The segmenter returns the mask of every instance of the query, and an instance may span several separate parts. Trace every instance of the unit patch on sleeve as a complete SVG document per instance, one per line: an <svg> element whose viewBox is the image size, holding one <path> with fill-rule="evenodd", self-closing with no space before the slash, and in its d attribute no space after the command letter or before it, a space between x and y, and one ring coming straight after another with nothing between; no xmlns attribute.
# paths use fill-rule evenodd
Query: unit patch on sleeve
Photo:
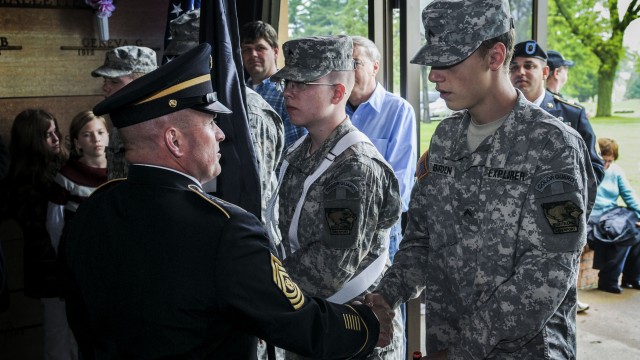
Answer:
<svg viewBox="0 0 640 360"><path fill-rule="evenodd" d="M416 177L420 180L427 175L428 175L429 171L428 164L428 150L423 153L423 154L418 161L416 171Z"/></svg>
<svg viewBox="0 0 640 360"><path fill-rule="evenodd" d="M305 300L303 294L297 285L293 282L283 266L280 260L271 253L271 262L274 282L281 290L290 302L294 310L299 310L304 304Z"/></svg>
<svg viewBox="0 0 640 360"><path fill-rule="evenodd" d="M583 211L571 201L561 201L559 202L543 203L542 206L545 216L554 234L561 234L573 232L578 232L579 226L579 219Z"/></svg>
<svg viewBox="0 0 640 360"><path fill-rule="evenodd" d="M328 226L329 231L331 235L350 235L354 224L357 221L357 217L350 208L325 208L325 216Z"/></svg>

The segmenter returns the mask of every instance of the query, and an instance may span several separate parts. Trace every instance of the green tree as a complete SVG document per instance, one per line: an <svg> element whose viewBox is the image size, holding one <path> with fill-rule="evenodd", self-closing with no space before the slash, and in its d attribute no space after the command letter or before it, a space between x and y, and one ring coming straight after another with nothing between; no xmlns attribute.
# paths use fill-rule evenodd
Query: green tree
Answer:
<svg viewBox="0 0 640 360"><path fill-rule="evenodd" d="M355 35L368 36L368 0L289 0L289 34L291 39L307 36L328 35Z"/></svg>
<svg viewBox="0 0 640 360"><path fill-rule="evenodd" d="M564 19L568 27L575 37L599 59L599 65L597 75L598 84L596 116L610 116L612 112L612 94L615 76L620 62L624 55L623 40L624 33L629 24L638 18L640 13L640 5L637 0L631 0L624 13L618 16L618 0L554 0L558 12Z"/></svg>
<svg viewBox="0 0 640 360"><path fill-rule="evenodd" d="M571 68L567 84L563 87L562 92L565 96L572 98L577 98L581 103L597 96L598 83L597 78L600 61L580 39L575 37L567 25L566 20L560 15L554 1L550 1L549 6L548 29L547 37L548 45L548 50L555 50L560 51L565 58L574 61L576 65Z"/></svg>
<svg viewBox="0 0 640 360"><path fill-rule="evenodd" d="M631 73L631 77L628 82L624 97L626 99L640 99L640 54L634 53L629 56L633 59L634 68Z"/></svg>

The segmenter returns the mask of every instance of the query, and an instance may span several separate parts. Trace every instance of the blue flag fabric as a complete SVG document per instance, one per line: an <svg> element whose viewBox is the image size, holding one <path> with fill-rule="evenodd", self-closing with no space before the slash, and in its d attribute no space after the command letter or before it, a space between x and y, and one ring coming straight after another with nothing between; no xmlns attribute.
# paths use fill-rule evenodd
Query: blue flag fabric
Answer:
<svg viewBox="0 0 640 360"><path fill-rule="evenodd" d="M213 88L217 93L218 99L234 113L229 115L219 114L219 126L225 134L225 139L220 145L222 173L217 177L217 188L215 194L219 198L237 205L260 218L261 214L261 194L259 177L255 155L249 131L246 103L245 83L240 48L239 31L235 0L212 0L202 2L200 10L200 43L207 42L211 45L213 65L211 70Z"/></svg>

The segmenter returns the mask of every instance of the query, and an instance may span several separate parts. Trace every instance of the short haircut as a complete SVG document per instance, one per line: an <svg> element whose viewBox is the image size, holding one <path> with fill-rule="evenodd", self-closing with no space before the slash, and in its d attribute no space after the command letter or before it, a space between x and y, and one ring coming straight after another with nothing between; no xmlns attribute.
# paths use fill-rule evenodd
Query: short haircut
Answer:
<svg viewBox="0 0 640 360"><path fill-rule="evenodd" d="M240 31L241 44L249 43L253 43L263 38L272 48L278 48L278 36L276 30L269 24L262 21L255 21L243 25Z"/></svg>
<svg viewBox="0 0 640 360"><path fill-rule="evenodd" d="M365 53L369 60L374 61L372 62L379 61L381 57L379 51L374 42L367 38L360 36L352 36L352 39L354 48L358 46L364 49Z"/></svg>
<svg viewBox="0 0 640 360"><path fill-rule="evenodd" d="M490 49L497 43L503 43L506 49L506 54L505 59L503 65L508 68L514 53L515 37L515 31L516 30L512 29L507 32L491 39L486 40L482 42L477 50L482 57L485 57Z"/></svg>
<svg viewBox="0 0 640 360"><path fill-rule="evenodd" d="M619 151L619 147L618 143L614 140L610 138L598 138L598 144L600 151L601 156L613 156L615 161L618 159Z"/></svg>

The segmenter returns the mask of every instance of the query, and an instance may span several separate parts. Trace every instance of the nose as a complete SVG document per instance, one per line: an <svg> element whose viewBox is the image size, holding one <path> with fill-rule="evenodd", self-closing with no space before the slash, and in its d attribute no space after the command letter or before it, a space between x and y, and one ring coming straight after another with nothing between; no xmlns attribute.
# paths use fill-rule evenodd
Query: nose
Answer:
<svg viewBox="0 0 640 360"><path fill-rule="evenodd" d="M215 137L217 142L221 142L224 141L225 137L225 135L223 131L217 126L216 125Z"/></svg>
<svg viewBox="0 0 640 360"><path fill-rule="evenodd" d="M441 70L432 68L431 69L428 76L429 81L434 83L438 83L443 81L444 80L444 76Z"/></svg>
<svg viewBox="0 0 640 360"><path fill-rule="evenodd" d="M59 138L57 134L55 132L51 134L51 138L54 145L55 144L59 142Z"/></svg>

